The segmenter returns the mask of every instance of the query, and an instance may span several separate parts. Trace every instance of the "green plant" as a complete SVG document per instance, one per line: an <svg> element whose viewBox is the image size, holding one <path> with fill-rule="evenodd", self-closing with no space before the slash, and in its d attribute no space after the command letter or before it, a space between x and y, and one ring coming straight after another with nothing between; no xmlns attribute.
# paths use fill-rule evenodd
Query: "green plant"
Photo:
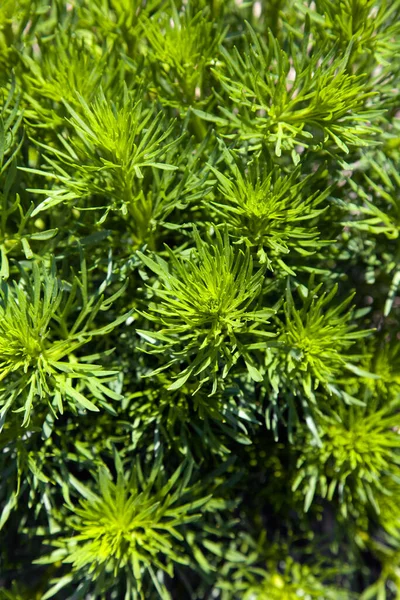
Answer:
<svg viewBox="0 0 400 600"><path fill-rule="evenodd" d="M315 459L311 460L311 449L305 461L303 452L297 463L298 474L293 485L295 490L299 485L304 485L305 501L305 510L309 508L318 487L319 495L330 500L338 494L340 509L345 513L359 501L364 504L370 503L379 514L379 496L384 497L385 484L390 487L390 477L395 481L400 473L398 469L399 463L398 451L400 442L396 429L398 418L385 408L368 413L364 408L354 407L345 411L341 409L337 417L325 417L322 423L322 447L317 447L314 440L308 440L309 448L315 448ZM386 473L387 481L383 480L382 473Z"/></svg>
<svg viewBox="0 0 400 600"><path fill-rule="evenodd" d="M249 141L256 149L263 143L272 148L279 158L283 153L290 153L296 165L300 160L299 147L316 149L333 146L346 153L352 145L366 145L365 137L370 138L375 129L367 124L377 113L367 102L373 93L365 90L364 76L350 74L347 69L348 59L351 48L351 43L343 55L335 55L334 47L329 53L321 51L308 55L307 51L309 31L307 31L301 47L291 46L289 56L270 32L266 41L256 35L250 27L248 44L242 55L237 49L232 53L223 49L224 68L215 73L223 88L232 100L235 112L221 106L222 118L198 114L215 122L227 133L237 129L241 141Z"/></svg>
<svg viewBox="0 0 400 600"><path fill-rule="evenodd" d="M82 279L75 278L66 299L61 283L56 277L54 262L50 270L43 268L41 273L38 266L34 264L30 281L24 272L20 285L0 282L0 334L0 381L1 423L5 420L7 413L11 408L23 413L23 425L28 424L35 403L46 401L54 414L63 412L63 405L65 401L77 408L98 411L94 403L81 392L86 388L97 401L104 405L107 397L117 400L121 397L103 384L117 372L104 369L91 361L97 359L96 355L77 357L75 353L95 335L104 335L126 319L127 315L120 317L113 322L97 329L90 326L97 313L108 308L110 299L104 299L100 293L88 298L86 265L82 262ZM67 322L76 302L79 291L83 303L73 322ZM120 290L114 297L122 294Z"/></svg>
<svg viewBox="0 0 400 600"><path fill-rule="evenodd" d="M213 171L219 183L218 192L220 196L214 204L217 218L227 224L232 235L238 238L251 248L257 248L258 260L277 272L281 269L283 275L289 274L294 275L293 267L289 267L284 259L293 252L297 252L299 256L293 261L293 265L299 262L299 257L308 257L330 242L319 240L319 233L314 224L328 206L320 207L329 192L329 188L322 193L310 191L310 184L315 177L311 175L300 180L299 168L287 175L272 167L270 161L264 163L260 160L247 166L245 176L241 173L230 154L225 152L226 162L229 167L228 176L213 167Z"/></svg>
<svg viewBox="0 0 400 600"><path fill-rule="evenodd" d="M216 243L208 246L201 240L195 229L194 236L197 252L189 255L188 260L178 260L170 250L169 254L174 271L169 274L165 262L159 264L139 252L142 261L158 275L164 283L164 289L155 289L153 293L161 299L160 306L149 304L153 313L144 313L147 317L161 324L163 328L150 334L142 330L138 332L153 343L153 352L163 352L166 346L172 348L172 362L167 366L183 361L189 362L169 389L175 389L181 386L193 375L200 375L200 386L205 381L212 379L214 393L217 387L220 359L224 364L222 378L226 377L231 367L242 357L252 380L258 381L262 378L241 338L247 336L273 337L273 333L259 329L259 323L266 324L274 309L251 310L257 308L256 301L261 291L263 275L262 268L253 274L253 263L248 251L235 254L226 231L223 239L218 230L215 231ZM162 342L157 347L156 341Z"/></svg>
<svg viewBox="0 0 400 600"><path fill-rule="evenodd" d="M190 469L184 469L184 465L178 468L168 481L162 482L161 454L146 479L137 461L130 474L125 474L121 461L117 454L116 459L117 480L115 484L104 467L100 470L97 482L97 493L71 477L72 482L81 496L79 505L70 507L72 514L67 526L75 535L63 538L55 543L58 548L45 562L62 560L65 564L71 564L72 573L60 579L44 598L52 597L72 581L77 582L82 581L78 594L82 599L91 587L95 593L105 586L112 588L116 578L124 574L127 597L136 596L144 598L143 582L147 575L162 598L171 597L156 572L160 569L172 576L174 563L187 564L188 559L184 552L179 552L178 546L184 546L184 537L180 532L184 526L200 519L201 513L197 512L210 500L209 496L194 501L190 499L190 490L187 486L190 476Z"/></svg>
<svg viewBox="0 0 400 600"><path fill-rule="evenodd" d="M400 514L399 510L400 202L399 36L400 0L51 0L2 0L0 12L0 599L183 600L393 600L400 597L399 558Z"/></svg>

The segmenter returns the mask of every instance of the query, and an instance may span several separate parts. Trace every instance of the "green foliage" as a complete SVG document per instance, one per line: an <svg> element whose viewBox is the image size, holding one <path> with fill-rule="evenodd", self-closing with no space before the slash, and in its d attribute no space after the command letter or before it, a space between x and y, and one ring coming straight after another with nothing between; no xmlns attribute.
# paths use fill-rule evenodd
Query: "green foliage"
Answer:
<svg viewBox="0 0 400 600"><path fill-rule="evenodd" d="M0 10L0 599L182 600L393 600L400 598L399 421L400 378L400 150L399 79L400 0L70 0L2 0Z"/></svg>
<svg viewBox="0 0 400 600"><path fill-rule="evenodd" d="M106 397L119 400L119 396L101 382L118 372L106 370L91 361L100 357L95 355L77 358L73 355L95 335L104 335L126 319L126 315L117 319L113 322L97 329L90 327L97 313L108 308L110 299L105 300L101 294L94 294L88 298L86 266L82 263L82 279L75 278L66 295L55 273L54 263L50 271L43 266L42 273L34 262L31 278L24 272L20 284L0 282L0 382L1 423L3 423L10 408L23 413L23 425L27 425L35 403L46 401L54 414L63 412L63 404L65 400L76 409L99 410L82 392L85 388L102 404L107 406ZM80 308L72 322L68 319L74 308ZM77 293L82 297L78 301Z"/></svg>
<svg viewBox="0 0 400 600"><path fill-rule="evenodd" d="M181 372L169 389L177 389L193 375L200 376L199 386L211 379L213 384L212 391L217 389L220 360L225 365L220 376L224 379L234 364L242 358L252 379L259 382L262 378L246 348L245 338L251 336L273 337L273 333L259 329L260 324L266 325L270 316L275 312L274 308L258 310L256 302L260 294L263 281L263 269L253 272L253 262L248 252L234 252L226 231L223 238L217 229L215 233L215 245L203 243L195 229L196 253L192 252L185 260L180 260L169 250L172 272L168 271L166 262L157 263L145 255L138 253L144 263L156 273L164 284L160 289L155 288L154 293L162 302L149 305L150 313L144 313L148 318L163 325L162 329L148 333L144 331L138 331L152 343L153 352L164 352L166 348L171 348L172 363L190 362Z"/></svg>
<svg viewBox="0 0 400 600"><path fill-rule="evenodd" d="M400 446L400 438L395 430L397 418L386 409L376 410L369 413L364 408L352 407L345 411L341 409L336 417L324 417L322 425L322 448L317 447L314 441L310 440L307 445L309 449L306 461L302 455L297 464L299 471L294 486L294 490L300 485L304 485L305 497L305 510L309 508L317 488L320 496L331 500L338 493L340 509L345 513L359 502L365 504L370 503L379 514L379 504L376 496L384 493L387 482L383 480L382 473L396 480L400 474L398 450ZM315 458L311 459L311 448L314 448Z"/></svg>
<svg viewBox="0 0 400 600"><path fill-rule="evenodd" d="M19 109L19 98L16 94L15 82L12 81L1 110L0 123L0 198L1 208L0 231L0 277L7 279L9 275L9 256L14 252L22 249L26 258L30 259L34 256L30 244L34 241L45 241L52 238L56 233L56 229L44 230L42 223L35 223L33 228L28 226L34 207L33 203L26 211L22 206L20 195L16 192L15 187L17 175L16 171L18 156L23 140L20 131L22 115ZM18 226L10 226L10 220L15 220L17 216ZM7 93L3 88L2 93Z"/></svg>
<svg viewBox="0 0 400 600"><path fill-rule="evenodd" d="M126 580L126 596L144 598L143 581L148 576L162 598L170 598L168 591L159 580L156 570L160 569L173 576L173 564L188 564L188 557L177 548L183 545L184 537L179 531L186 525L200 519L199 509L203 509L210 497L190 500L190 490L187 486L191 470L180 466L167 482L162 482L161 455L146 478L137 460L130 474L125 473L118 455L116 462L117 478L115 484L104 468L100 470L97 482L98 494L76 480L71 480L82 497L78 506L70 507L73 515L68 521L68 526L75 535L59 539L56 544L58 548L46 561L62 561L71 565L72 574L61 579L45 597L52 597L64 586L72 582L84 581L78 597L84 597L91 586L96 592L96 583L100 581L102 587L113 588L121 572Z"/></svg>
<svg viewBox="0 0 400 600"><path fill-rule="evenodd" d="M234 576L233 583L230 590L221 598L242 598L246 600L295 600L302 596L308 599L327 600L347 600L353 597L347 590L331 585L324 585L321 579L328 576L324 569L312 568L288 560L283 573L278 565L268 564L268 569L255 568L252 573L247 564L245 569L241 568Z"/></svg>
<svg viewBox="0 0 400 600"><path fill-rule="evenodd" d="M160 18L158 14L144 23L145 34L149 44L149 57L153 70L156 89L161 101L173 107L181 107L199 105L204 104L204 96L209 77L208 68L213 62L224 34L219 31L205 10L194 13L190 4L184 14L180 15L177 10L173 10L172 17L167 13ZM154 68L157 62L158 68Z"/></svg>
<svg viewBox="0 0 400 600"><path fill-rule="evenodd" d="M302 7L307 13L311 19L315 20L319 36L323 39L330 38L344 48L351 42L355 45L352 50L352 62L359 58L368 58L372 55L379 63L386 63L398 49L398 37L399 27L398 18L400 7L398 2L393 2L369 0L344 0L336 4L331 0L317 0L315 12Z"/></svg>
<svg viewBox="0 0 400 600"><path fill-rule="evenodd" d="M319 208L329 192L311 192L309 184L314 177L310 175L302 179L298 169L287 175L276 169L272 169L269 161L264 165L261 161L248 165L248 174L243 175L233 162L230 154L226 152L226 161L230 168L228 176L213 168L219 184L218 191L220 196L214 204L217 217L228 225L231 235L236 236L248 246L257 248L257 256L260 262L279 273L279 268L283 270L283 275L296 273L283 261L284 257L294 251L305 258L328 243L319 239L318 229L312 225L323 212L325 208ZM295 258L294 265L298 262Z"/></svg>
<svg viewBox="0 0 400 600"><path fill-rule="evenodd" d="M100 84L106 87L106 81L103 75L107 54L99 53L96 47L83 38L73 38L64 31L59 31L51 42L41 39L39 43L41 58L40 63L28 54L22 58L27 71L24 77L24 86L27 90L27 96L28 106L26 114L36 127L42 127L47 125L52 128L57 127L63 127L65 123L64 103L67 102L76 108L80 105L77 93L89 103L93 99Z"/></svg>
<svg viewBox="0 0 400 600"><path fill-rule="evenodd" d="M61 203L71 202L81 198L96 198L105 193L107 200L103 220L111 209L120 209L123 214L127 213L126 205L131 203L135 180L143 178L143 169L152 167L168 170L175 170L174 166L159 161L173 143L160 145L171 134L172 124L163 132L160 122L161 114L155 115L153 109L144 109L141 100L135 101L124 88L120 106L109 101L101 91L95 102L90 106L80 97L81 116L70 106L66 104L71 117L70 123L76 134L75 143L72 147L66 140L60 140L67 152L55 150L48 146L44 148L57 156L62 164L58 164L49 157L46 162L58 171L49 175L61 184L41 203L35 209L34 215ZM73 173L66 171L69 166Z"/></svg>
<svg viewBox="0 0 400 600"><path fill-rule="evenodd" d="M350 323L353 315L349 308L352 296L345 299L341 304L334 306L329 306L337 291L337 284L333 287L329 293L321 292L322 284L314 286L312 279L307 288L297 287L302 304L299 310L296 306L289 286L284 307L285 321L280 327L280 335L279 339L285 349L285 371L291 380L298 379L307 397L312 400L314 391L321 385L331 390L335 380L343 369L348 366L347 350L354 344L355 340L365 337L370 332L361 330L354 331L356 325Z"/></svg>
<svg viewBox="0 0 400 600"><path fill-rule="evenodd" d="M328 53L318 51L309 56L307 49L310 33L305 34L301 49L291 45L290 58L270 32L267 42L258 37L250 28L249 40L242 55L236 47L233 53L223 49L224 68L216 74L223 88L232 100L235 112L221 106L222 117L209 117L230 133L233 129L238 131L239 139L250 142L257 147L263 142L273 149L278 157L289 152L296 164L300 160L298 147L318 149L325 146L334 146L348 154L351 145L366 145L365 136L369 139L374 130L367 122L377 114L367 103L372 94L365 90L364 77L349 74L346 70L351 44L343 56L337 56L334 48Z"/></svg>
<svg viewBox="0 0 400 600"><path fill-rule="evenodd" d="M369 175L365 175L365 187L350 182L352 189L357 190L358 197L363 200L362 206L350 205L352 219L344 224L360 231L365 231L372 236L384 235L389 240L394 240L393 249L393 257L385 266L385 270L391 281L383 313L388 316L392 308L394 299L400 282L400 272L398 267L399 253L399 247L397 243L400 229L400 177L396 165L390 160L386 159L383 153L379 152L376 157L367 157L367 163L370 169ZM377 243L377 251L382 252Z"/></svg>

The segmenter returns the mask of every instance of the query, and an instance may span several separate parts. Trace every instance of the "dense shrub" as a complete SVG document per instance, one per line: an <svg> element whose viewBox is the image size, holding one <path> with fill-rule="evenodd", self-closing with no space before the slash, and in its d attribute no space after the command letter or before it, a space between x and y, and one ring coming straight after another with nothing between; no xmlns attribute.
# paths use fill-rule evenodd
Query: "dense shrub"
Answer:
<svg viewBox="0 0 400 600"><path fill-rule="evenodd" d="M400 244L400 92L400 0L70 0L0 0L0 597L6 599L219 600L386 600L400 598Z"/></svg>

